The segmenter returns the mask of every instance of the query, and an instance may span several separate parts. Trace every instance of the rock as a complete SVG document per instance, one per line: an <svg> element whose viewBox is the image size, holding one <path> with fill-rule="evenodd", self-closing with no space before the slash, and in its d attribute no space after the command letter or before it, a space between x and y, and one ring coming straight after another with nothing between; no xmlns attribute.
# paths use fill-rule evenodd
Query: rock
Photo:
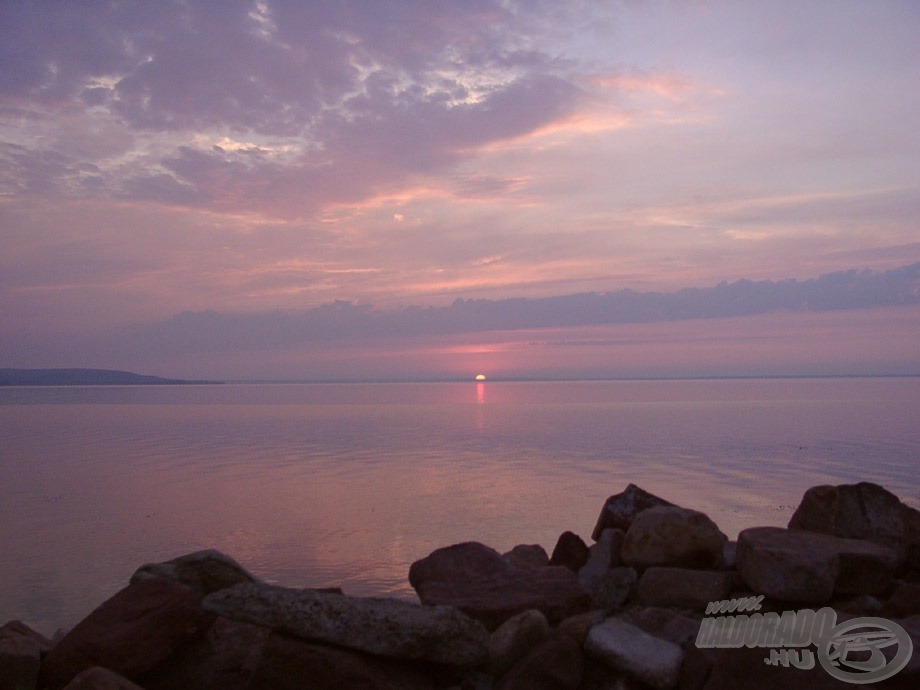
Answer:
<svg viewBox="0 0 920 690"><path fill-rule="evenodd" d="M545 640L549 633L549 625L544 615L536 610L528 610L514 616L506 621L491 634L488 645L489 653L489 669L494 677L500 677L532 649Z"/></svg>
<svg viewBox="0 0 920 690"><path fill-rule="evenodd" d="M495 690L576 690L580 685L583 674L583 657L581 648L569 637L557 636L548 640L534 649L495 685Z"/></svg>
<svg viewBox="0 0 920 690"><path fill-rule="evenodd" d="M840 537L864 540L887 546L896 552L901 563L905 563L913 552L920 551L920 512L904 504L896 495L873 483L863 482L857 484L832 486L825 485L808 488L788 525L790 529L808 530Z"/></svg>
<svg viewBox="0 0 920 690"><path fill-rule="evenodd" d="M587 562L578 572L579 583L586 589L590 590L609 568L621 565L621 551L623 542L625 538L625 531L617 529L608 529L603 531L599 539L589 549L589 556Z"/></svg>
<svg viewBox="0 0 920 690"><path fill-rule="evenodd" d="M711 571L674 568L651 567L644 572L638 583L637 596L638 600L645 605L654 606L684 608L704 612L708 603L727 599L732 589L733 578L731 573L724 571Z"/></svg>
<svg viewBox="0 0 920 690"><path fill-rule="evenodd" d="M467 543L436 550L426 558L411 564L409 579L423 604L453 606L483 622L491 631L517 613L530 609L538 609L552 625L569 616L587 610L590 602L589 594L578 584L575 574L565 568L552 566L528 569L512 568L496 552L480 544Z"/></svg>
<svg viewBox="0 0 920 690"><path fill-rule="evenodd" d="M204 635L214 620L214 616L201 609L201 595L170 580L150 579L129 585L99 606L60 640L43 659L40 675L40 686L54 689L63 687L79 672L93 666L102 666L131 679L153 668L179 648Z"/></svg>
<svg viewBox="0 0 920 690"><path fill-rule="evenodd" d="M567 531L561 534L553 551L549 561L549 565L565 567L576 573L587 563L589 556L589 549L585 542L577 535L569 531Z"/></svg>
<svg viewBox="0 0 920 690"><path fill-rule="evenodd" d="M33 630L29 626L18 620L12 620L0 627L0 640L13 638L26 637L33 639L37 642L42 653L46 652L53 646L53 642L41 634Z"/></svg>
<svg viewBox="0 0 920 690"><path fill-rule="evenodd" d="M616 567L609 570L597 581L591 591L591 608L604 610L609 613L619 609L628 601L634 591L638 576L635 569L628 567Z"/></svg>
<svg viewBox="0 0 920 690"><path fill-rule="evenodd" d="M667 566L706 569L720 567L723 561L724 538L715 523L701 512L673 506L649 508L636 516L626 534L622 550L623 561L628 565L641 569L653 566Z"/></svg>
<svg viewBox="0 0 920 690"><path fill-rule="evenodd" d="M378 657L356 651L317 644L273 634L269 639L246 690L353 690L433 690L436 686L424 664L417 661L410 662Z"/></svg>
<svg viewBox="0 0 920 690"><path fill-rule="evenodd" d="M509 565L516 568L532 568L543 567L549 564L549 557L541 545L517 545L509 552L502 555L503 560Z"/></svg>
<svg viewBox="0 0 920 690"><path fill-rule="evenodd" d="M572 616L560 622L556 629L558 634L570 637L581 647L583 646L590 628L604 621L607 615L604 610L596 609L582 614Z"/></svg>
<svg viewBox="0 0 920 690"><path fill-rule="evenodd" d="M726 569L732 569L736 568L737 554L737 541L726 540L723 545L723 567Z"/></svg>
<svg viewBox="0 0 920 690"><path fill-rule="evenodd" d="M131 583L153 578L163 578L173 580L205 595L241 583L258 581L232 558L216 550L205 550L181 556L166 562L142 565L132 576Z"/></svg>
<svg viewBox="0 0 920 690"><path fill-rule="evenodd" d="M585 645L585 653L603 663L659 690L665 690L675 687L678 681L683 654L681 648L672 643L651 635L632 625L616 618L609 618L602 623L593 627L589 632Z"/></svg>
<svg viewBox="0 0 920 690"><path fill-rule="evenodd" d="M694 643L699 633L700 625L700 620L691 618L671 609L656 607L638 607L625 610L616 617L639 628L649 634L675 644L685 650Z"/></svg>
<svg viewBox="0 0 920 690"><path fill-rule="evenodd" d="M738 541L738 570L745 583L752 591L783 601L821 604L829 601L833 595L862 594L878 594L889 586L898 562L897 555L889 548L866 541L842 538L800 530L789 530L773 527L759 527L741 531Z"/></svg>
<svg viewBox="0 0 920 690"><path fill-rule="evenodd" d="M35 687L38 680L41 655L41 648L39 642L26 635L11 636L0 638L0 688L14 690L31 690Z"/></svg>
<svg viewBox="0 0 920 690"><path fill-rule="evenodd" d="M63 690L144 690L144 689L120 675L106 668L96 666L79 673Z"/></svg>
<svg viewBox="0 0 920 690"><path fill-rule="evenodd" d="M607 499L601 511L592 534L592 540L597 541L605 529L614 528L627 531L635 517L640 513L650 508L662 506L672 506L675 505L638 487L634 484L630 483L624 491Z"/></svg>
<svg viewBox="0 0 920 690"><path fill-rule="evenodd" d="M890 618L905 618L920 615L920 582L902 582L897 587L892 595L883 605L881 609L881 615ZM916 653L920 654L920 650Z"/></svg>
<svg viewBox="0 0 920 690"><path fill-rule="evenodd" d="M298 590L249 582L216 592L205 598L204 607L210 611L232 619L250 622L299 638L329 643L386 657L406 659L419 659L455 665L475 665L485 661L488 655L488 633L480 623L449 607L420 605L396 599L351 597L305 589Z"/></svg>

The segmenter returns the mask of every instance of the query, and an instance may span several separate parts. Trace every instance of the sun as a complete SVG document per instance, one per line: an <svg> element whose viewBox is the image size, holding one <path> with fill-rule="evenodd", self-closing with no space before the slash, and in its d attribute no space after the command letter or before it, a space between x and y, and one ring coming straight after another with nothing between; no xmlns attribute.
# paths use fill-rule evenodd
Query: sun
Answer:
<svg viewBox="0 0 920 690"><path fill-rule="evenodd" d="M486 380L486 376L483 374L479 374L475 376L475 380L481 382Z"/></svg>

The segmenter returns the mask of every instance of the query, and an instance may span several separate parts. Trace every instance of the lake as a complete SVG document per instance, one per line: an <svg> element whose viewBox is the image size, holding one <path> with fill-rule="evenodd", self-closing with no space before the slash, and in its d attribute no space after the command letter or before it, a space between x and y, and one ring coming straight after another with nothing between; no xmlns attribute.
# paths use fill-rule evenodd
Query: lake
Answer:
<svg viewBox="0 0 920 690"><path fill-rule="evenodd" d="M0 397L0 623L18 617L45 634L72 625L125 584L138 566L206 548L219 548L266 581L291 586L342 586L347 594L413 596L407 581L408 565L439 547L474 539L504 552L519 543L540 543L549 553L561 531L572 530L588 540L603 501L632 482L675 503L704 511L733 539L743 527L786 524L806 488L816 484L875 481L920 508L920 378L644 381L318 384L4 388Z"/></svg>

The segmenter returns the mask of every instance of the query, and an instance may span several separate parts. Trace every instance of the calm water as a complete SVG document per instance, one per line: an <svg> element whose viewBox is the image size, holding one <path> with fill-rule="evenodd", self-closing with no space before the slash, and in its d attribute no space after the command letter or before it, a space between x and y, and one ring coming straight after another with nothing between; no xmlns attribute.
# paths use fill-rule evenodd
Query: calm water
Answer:
<svg viewBox="0 0 920 690"><path fill-rule="evenodd" d="M920 505L920 378L899 379L747 380L607 382L257 385L0 389L0 623L19 617L47 634L71 625L123 585L138 566L204 548L219 548L268 581L294 586L342 585L348 594L412 596L406 580L409 563L441 546L474 538L503 551L519 543L539 543L551 551L559 532L570 529L588 538L604 499L633 482L670 500L708 513L731 538L748 525L785 525L804 490L815 484L870 480L883 484L911 505Z"/></svg>

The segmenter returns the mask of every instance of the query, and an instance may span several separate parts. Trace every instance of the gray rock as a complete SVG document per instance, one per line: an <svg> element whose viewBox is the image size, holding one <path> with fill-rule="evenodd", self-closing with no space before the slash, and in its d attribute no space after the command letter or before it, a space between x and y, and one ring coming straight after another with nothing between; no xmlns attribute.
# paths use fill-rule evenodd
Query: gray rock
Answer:
<svg viewBox="0 0 920 690"><path fill-rule="evenodd" d="M612 567L621 565L620 554L625 534L621 529L605 529L596 543L589 548L589 554L587 562L578 572L579 583L585 588L590 590L604 574Z"/></svg>
<svg viewBox="0 0 920 690"><path fill-rule="evenodd" d="M86 670L77 675L63 690L145 690L141 687L120 675L106 668L97 666Z"/></svg>
<svg viewBox="0 0 920 690"><path fill-rule="evenodd" d="M405 659L419 659L455 665L475 665L487 660L489 634L481 624L449 606L424 606L396 599L351 597L308 590L291 589L260 584L241 584L212 594L205 598L203 605L205 609L229 618L253 623L303 639L330 643L386 657Z"/></svg>
<svg viewBox="0 0 920 690"><path fill-rule="evenodd" d="M704 612L708 603L728 598L732 588L733 574L725 571L710 571L675 568L652 567L645 571L639 581L637 592L637 599L645 605L654 606L685 608Z"/></svg>
<svg viewBox="0 0 920 690"><path fill-rule="evenodd" d="M0 639L0 688L19 689L31 689L36 687L39 676L41 648L38 641L28 636L12 636Z"/></svg>
<svg viewBox="0 0 920 690"><path fill-rule="evenodd" d="M615 528L627 531L635 517L640 513L650 508L662 506L672 506L673 504L638 487L634 484L630 483L624 491L607 499L601 511L592 534L592 539L597 541L605 529Z"/></svg>
<svg viewBox="0 0 920 690"><path fill-rule="evenodd" d="M549 564L549 557L541 545L522 545L516 546L510 551L502 555L502 559L509 565L513 567L526 569L531 568L543 567Z"/></svg>
<svg viewBox="0 0 920 690"><path fill-rule="evenodd" d="M738 570L745 584L753 591L782 601L824 604L835 595L862 594L877 594L889 587L898 562L897 554L889 548L863 540L847 539L801 530L789 530L773 527L759 527L741 531L738 541Z"/></svg>
<svg viewBox="0 0 920 690"><path fill-rule="evenodd" d="M653 636L630 624L615 618L610 618L590 630L584 648L587 655L659 690L667 690L676 686L678 682L683 655L681 648L674 644Z"/></svg>
<svg viewBox="0 0 920 690"><path fill-rule="evenodd" d="M536 646L545 640L549 632L549 625L544 615L536 610L529 610L520 613L506 621L491 634L489 641L489 668L494 676L499 677L505 673Z"/></svg>
<svg viewBox="0 0 920 690"><path fill-rule="evenodd" d="M205 550L181 556L166 562L142 565L131 577L131 583L153 578L169 579L184 585L195 591L207 594L242 583L259 581L232 558L216 550Z"/></svg>
<svg viewBox="0 0 920 690"><path fill-rule="evenodd" d="M700 512L674 506L649 508L636 516L626 534L622 550L622 557L625 564L642 569L653 566L667 566L703 569L722 567L725 537L712 520Z"/></svg>
<svg viewBox="0 0 920 690"><path fill-rule="evenodd" d="M856 484L832 486L828 485L816 486L807 490L789 523L789 528L818 532L835 536L869 541L887 546L897 553L901 563L905 563L913 553L920 551L920 512L904 504L897 496L878 485L866 482Z"/></svg>

